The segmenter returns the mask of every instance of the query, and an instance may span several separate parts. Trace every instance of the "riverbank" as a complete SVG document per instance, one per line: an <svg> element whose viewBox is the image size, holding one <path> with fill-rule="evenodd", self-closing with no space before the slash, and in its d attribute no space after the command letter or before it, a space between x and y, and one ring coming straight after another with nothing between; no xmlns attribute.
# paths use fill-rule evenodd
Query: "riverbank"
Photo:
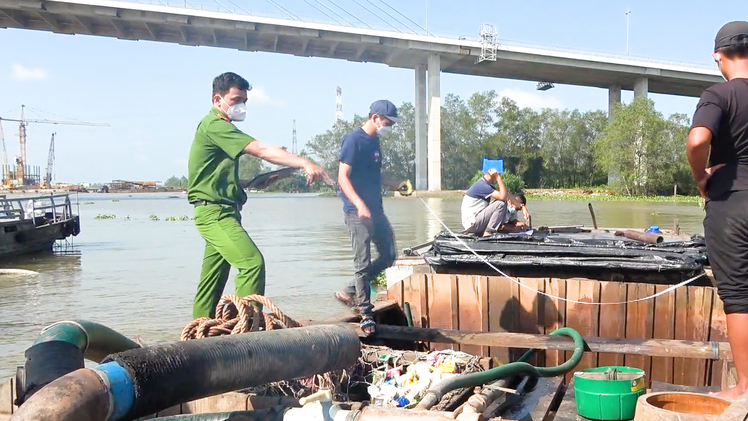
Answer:
<svg viewBox="0 0 748 421"><path fill-rule="evenodd" d="M702 203L703 199L697 196L631 196L616 194L615 192L603 189L525 189L524 192L528 200L551 200L574 201L608 201L631 202L667 202L690 203L698 204ZM460 198L465 194L465 190L445 190L443 191L414 191L410 197L431 198ZM403 197L398 193L395 193L395 196Z"/></svg>

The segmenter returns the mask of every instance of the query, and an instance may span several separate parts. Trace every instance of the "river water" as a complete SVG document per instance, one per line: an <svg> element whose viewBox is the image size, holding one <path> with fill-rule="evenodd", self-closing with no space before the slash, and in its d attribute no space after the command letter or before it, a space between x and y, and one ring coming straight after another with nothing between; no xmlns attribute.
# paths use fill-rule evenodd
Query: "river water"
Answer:
<svg viewBox="0 0 748 421"><path fill-rule="evenodd" d="M44 326L64 319L83 319L102 323L130 337L138 335L147 343L178 340L181 330L191 319L191 303L199 276L204 243L191 221L166 221L168 217L192 216L192 208L182 194L81 194L77 196L81 218L81 234L74 239L76 254L47 256L10 262L2 266L39 271L39 276L0 276L0 379L14 373L16 366L23 363L23 353ZM314 319L333 315L345 309L333 299L333 293L350 279L352 268L350 246L339 199L312 195L259 193L251 195L242 213L244 226L263 252L267 265L267 294L286 314L299 319ZM399 249L432 239L442 228L427 206L453 229L459 229L460 199L385 198L385 208L394 229ZM674 218L678 218L682 229L691 234L702 233L703 212L697 204L619 202L593 202L599 226L645 228L652 224L671 229ZM547 225L592 224L586 203L547 200L529 202L534 226ZM225 293L233 293L233 276L237 273L233 269ZM96 219L97 215L115 215L116 219Z"/></svg>

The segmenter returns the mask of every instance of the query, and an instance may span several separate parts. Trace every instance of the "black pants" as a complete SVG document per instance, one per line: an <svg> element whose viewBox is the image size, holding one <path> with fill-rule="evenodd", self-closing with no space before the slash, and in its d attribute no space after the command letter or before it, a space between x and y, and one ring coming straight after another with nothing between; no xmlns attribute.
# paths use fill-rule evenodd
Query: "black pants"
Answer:
<svg viewBox="0 0 748 421"><path fill-rule="evenodd" d="M383 270L392 265L396 257L395 242L392 227L384 214L372 214L371 220L365 221L360 218L354 213L345 213L345 222L348 229L354 256L354 267L355 273L352 281L345 290L348 295L354 298L355 308L363 315L371 315L373 307L371 303L371 281ZM372 261L371 256L371 245L372 241L376 245L379 257Z"/></svg>
<svg viewBox="0 0 748 421"><path fill-rule="evenodd" d="M716 199L709 200L706 204L706 215L704 221L704 229L708 256L718 287L718 293L724 304L725 314L738 313L748 313L748 191L737 191L727 193Z"/></svg>

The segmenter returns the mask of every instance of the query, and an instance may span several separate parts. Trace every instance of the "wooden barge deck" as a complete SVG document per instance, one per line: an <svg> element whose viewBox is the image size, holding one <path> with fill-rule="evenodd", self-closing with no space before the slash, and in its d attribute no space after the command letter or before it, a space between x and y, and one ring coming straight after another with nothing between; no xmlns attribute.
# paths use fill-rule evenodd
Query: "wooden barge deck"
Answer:
<svg viewBox="0 0 748 421"><path fill-rule="evenodd" d="M703 279L653 298L641 300L664 291L673 285L643 275L633 280L597 279L565 275L559 270L552 277L546 273L537 276L517 275L510 269L504 269L511 279L494 273L438 273L413 247L411 256L400 256L388 276L387 300L396 301L401 307L408 303L415 327L478 332L512 332L530 334L546 334L565 326L572 327L585 337L616 339L658 339L703 342L713 344L727 341L726 317L709 267L705 266ZM727 387L735 384L734 368L731 361L705 358L693 360L682 358L594 352L586 353L578 369L610 365L624 365L643 369L647 374L647 381L695 387ZM473 354L489 356L503 362L513 361L526 350L491 346L434 344L434 348L439 349L446 346ZM565 360L571 353L550 350L539 354L533 362L539 365L555 365ZM691 238L681 232L663 230L663 236L683 240ZM588 229L591 233L609 233L622 230L614 228Z"/></svg>

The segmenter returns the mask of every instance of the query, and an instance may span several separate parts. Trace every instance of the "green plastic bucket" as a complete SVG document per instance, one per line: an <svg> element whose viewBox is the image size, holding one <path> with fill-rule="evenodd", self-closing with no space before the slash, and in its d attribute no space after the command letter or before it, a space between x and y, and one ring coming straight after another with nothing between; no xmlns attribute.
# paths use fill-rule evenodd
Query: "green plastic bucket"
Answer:
<svg viewBox="0 0 748 421"><path fill-rule="evenodd" d="M642 369L620 366L605 366L581 371L574 373L574 388L576 405L578 414L591 420L610 421L630 420L634 418L635 410L638 397L646 392L645 381L645 373Z"/></svg>

